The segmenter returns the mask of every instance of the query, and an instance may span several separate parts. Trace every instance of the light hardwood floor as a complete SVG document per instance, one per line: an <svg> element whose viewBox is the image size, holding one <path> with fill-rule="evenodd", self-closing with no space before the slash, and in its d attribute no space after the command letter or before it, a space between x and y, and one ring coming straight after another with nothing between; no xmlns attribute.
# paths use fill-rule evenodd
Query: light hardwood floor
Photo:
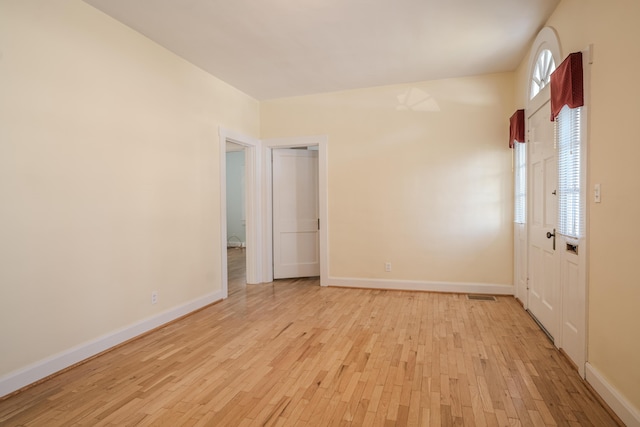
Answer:
<svg viewBox="0 0 640 427"><path fill-rule="evenodd" d="M246 288L246 249L242 248L227 248L228 274L228 296L230 297L239 292L244 292Z"/></svg>
<svg viewBox="0 0 640 427"><path fill-rule="evenodd" d="M551 425L612 426L617 425L587 389L579 377L512 297L499 297L497 302L469 301L464 295L332 288L321 288L317 279L299 279L254 286L230 280L228 299L129 343L14 396L0 402L0 426L149 426L339 425L368 426L452 426L536 426Z"/></svg>

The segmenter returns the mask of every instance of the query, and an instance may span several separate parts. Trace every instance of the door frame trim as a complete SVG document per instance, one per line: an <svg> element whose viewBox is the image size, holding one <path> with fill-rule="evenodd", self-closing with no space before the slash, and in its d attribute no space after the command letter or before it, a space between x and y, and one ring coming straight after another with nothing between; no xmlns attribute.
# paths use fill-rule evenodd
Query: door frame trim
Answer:
<svg viewBox="0 0 640 427"><path fill-rule="evenodd" d="M328 260L328 229L329 229L327 196L328 188L328 138L326 135L312 136L262 139L263 177L264 188L262 204L263 220L262 226L264 233L262 253L262 277L265 282L273 281L273 212L272 197L273 193L272 172L272 157L273 149L280 148L289 148L318 146L318 184L320 229L319 233L320 281L320 286L328 286L328 273L329 269Z"/></svg>

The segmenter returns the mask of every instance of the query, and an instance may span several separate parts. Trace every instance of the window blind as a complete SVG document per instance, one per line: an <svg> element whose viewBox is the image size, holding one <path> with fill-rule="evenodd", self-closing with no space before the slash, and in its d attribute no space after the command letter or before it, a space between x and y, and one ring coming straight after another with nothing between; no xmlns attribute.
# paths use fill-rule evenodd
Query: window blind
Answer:
<svg viewBox="0 0 640 427"><path fill-rule="evenodd" d="M583 235L584 217L580 195L581 191L580 169L581 165L581 137L580 133L581 125L581 107L571 108L565 105L556 118L556 141L558 152L558 232L565 236L577 239Z"/></svg>
<svg viewBox="0 0 640 427"><path fill-rule="evenodd" d="M514 203L515 207L514 214L514 222L522 224L526 223L526 154L527 146L523 143L515 143L514 150L514 166L515 180L514 185L515 189L514 198Z"/></svg>

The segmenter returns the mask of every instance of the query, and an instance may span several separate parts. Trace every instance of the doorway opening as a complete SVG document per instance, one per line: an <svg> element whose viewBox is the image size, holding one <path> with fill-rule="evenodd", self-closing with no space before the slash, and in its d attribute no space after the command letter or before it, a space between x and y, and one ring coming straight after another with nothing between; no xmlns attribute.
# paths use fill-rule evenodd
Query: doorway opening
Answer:
<svg viewBox="0 0 640 427"><path fill-rule="evenodd" d="M529 61L530 78L528 84L529 93L526 111L526 171L526 217L524 221L515 224L514 280L516 288L516 296L552 341L555 346L563 351L576 366L580 375L584 378L587 359L587 289L585 248L587 243L587 232L575 239L561 231L559 220L568 211L560 202L560 178L565 175L567 162L558 157L558 128L550 120L550 77L556 65L563 61L557 35L551 27L544 27L535 40ZM586 119L580 123L578 152L585 154L579 156L579 198L584 204L586 183ZM584 77L585 93L588 89L589 75L586 67ZM579 209L585 209L583 204Z"/></svg>
<svg viewBox="0 0 640 427"><path fill-rule="evenodd" d="M261 193L260 179L261 175L261 150L260 141L225 129L219 129L220 151L220 244L220 262L221 266L220 277L223 299L229 296L230 265L235 287L237 280L246 284L261 283L261 253L262 243L260 229L261 219L260 215ZM227 192L233 192L232 197L236 212L229 222ZM228 177L227 172L228 166L234 179L239 180L241 185L237 185L231 189L227 188ZM227 159L227 146L231 153L243 153L233 154ZM243 164L243 171L238 167L234 163ZM241 190L245 190L243 195L237 195ZM230 256L234 259L230 262Z"/></svg>
<svg viewBox="0 0 640 427"><path fill-rule="evenodd" d="M236 143L226 141L225 147L226 151L225 159L226 165L226 190L227 254L227 274L228 296L246 288L246 198L245 147Z"/></svg>
<svg viewBox="0 0 640 427"><path fill-rule="evenodd" d="M320 286L328 286L328 236L327 179L327 152L328 138L324 136L315 136L313 137L299 137L262 140L264 145L265 207L264 211L265 219L265 227L263 277L266 281L272 281L274 277L274 207L273 203L274 189L272 177L274 172L274 152L279 149L294 149L317 153L317 218L313 221L317 231Z"/></svg>

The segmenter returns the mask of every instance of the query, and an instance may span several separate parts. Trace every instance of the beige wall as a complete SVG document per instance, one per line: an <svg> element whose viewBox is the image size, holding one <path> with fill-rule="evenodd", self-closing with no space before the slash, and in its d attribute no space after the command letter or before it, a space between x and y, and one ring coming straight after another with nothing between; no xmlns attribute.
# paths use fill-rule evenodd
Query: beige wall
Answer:
<svg viewBox="0 0 640 427"><path fill-rule="evenodd" d="M590 67L591 75L589 111L588 172L588 195L596 182L602 184L602 203L596 204L589 198L587 208L589 219L588 233L590 248L588 273L589 277L588 314L588 361L637 408L640 408L640 312L640 282L636 265L640 259L640 228L637 224L640 213L640 169L636 166L640 155L637 125L640 114L640 81L637 76L640 65L640 2L633 0L602 1L598 0L563 0L548 22L558 33L563 56L586 48L590 44L594 44L594 63ZM517 86L521 88L528 86L527 54L518 71ZM518 103L521 108L525 106L524 91L520 89Z"/></svg>
<svg viewBox="0 0 640 427"><path fill-rule="evenodd" d="M328 134L329 277L501 284L512 285L512 197L511 154L508 148L508 118L513 110L513 73L466 78L442 80L266 101L261 103L262 138ZM392 262L392 272L386 273L383 266L386 261Z"/></svg>
<svg viewBox="0 0 640 427"><path fill-rule="evenodd" d="M219 179L218 126L257 136L259 131L259 106L258 102L186 62L79 0L2 0L0 8L0 376L185 303L220 290ZM150 305L151 290L159 291L159 303Z"/></svg>

